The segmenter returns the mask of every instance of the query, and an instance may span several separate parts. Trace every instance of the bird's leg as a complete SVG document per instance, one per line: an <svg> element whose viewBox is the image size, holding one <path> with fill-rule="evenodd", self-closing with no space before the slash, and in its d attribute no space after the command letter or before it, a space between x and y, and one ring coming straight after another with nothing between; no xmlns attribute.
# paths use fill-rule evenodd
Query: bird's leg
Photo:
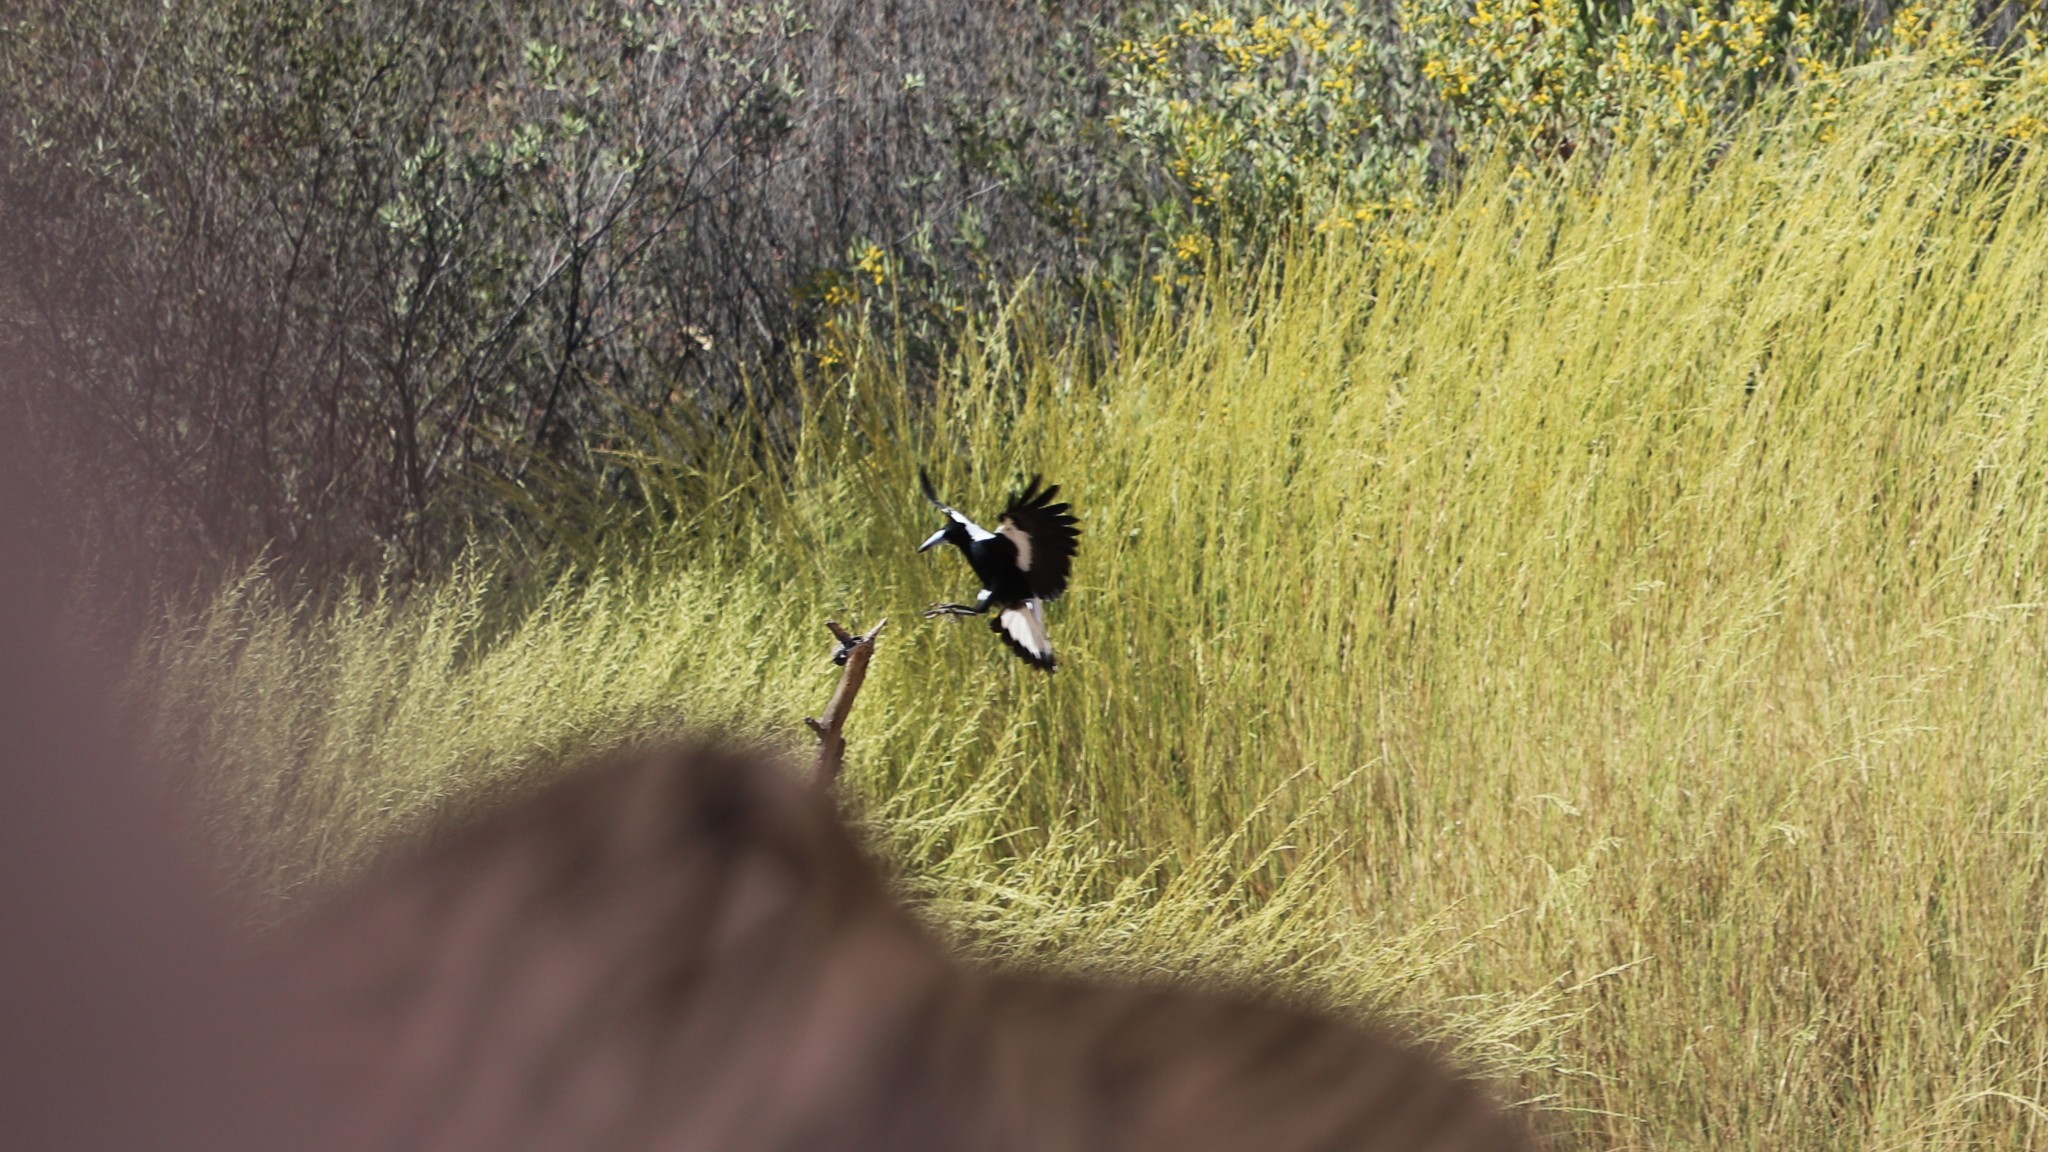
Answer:
<svg viewBox="0 0 2048 1152"><path fill-rule="evenodd" d="M989 610L992 600L992 592L983 589L973 605L946 603L935 603L922 613L923 617L928 619L940 616L972 616L985 614Z"/></svg>

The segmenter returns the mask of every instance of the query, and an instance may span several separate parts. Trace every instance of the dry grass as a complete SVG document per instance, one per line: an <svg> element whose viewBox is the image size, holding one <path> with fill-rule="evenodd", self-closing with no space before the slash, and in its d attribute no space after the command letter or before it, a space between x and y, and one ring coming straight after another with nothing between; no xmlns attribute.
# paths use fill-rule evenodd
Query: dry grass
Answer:
<svg viewBox="0 0 2048 1152"><path fill-rule="evenodd" d="M1029 338L991 340L929 407L913 408L884 364L819 384L799 450L769 469L740 449L673 482L690 515L643 558L600 564L515 613L494 610L485 575L461 575L402 607L367 593L325 614L295 611L254 579L158 646L158 710L167 739L211 766L205 790L255 889L284 900L357 865L384 837L586 747L689 725L723 725L794 740L830 690L820 618L912 620L924 602L972 590L957 558L911 552L933 523L912 478L926 460L968 510L991 512L1019 469L1065 483L1087 531L1073 591L1050 615L1067 667L1050 679L1021 667L977 624L891 627L850 728L849 790L932 917L982 953L1010 961L1268 980L1454 1036L1471 1059L1542 1100L1565 1148L2032 1148L2048 1143L2048 173L2038 153L1992 169L1983 148L1902 128L1918 80L1899 76L1854 95L1829 139L1784 113L1717 157L1620 158L1600 181L1560 189L1484 178L1407 240L1307 251L1263 291L1216 285L1208 305L1133 335L1127 357L1100 379Z"/></svg>

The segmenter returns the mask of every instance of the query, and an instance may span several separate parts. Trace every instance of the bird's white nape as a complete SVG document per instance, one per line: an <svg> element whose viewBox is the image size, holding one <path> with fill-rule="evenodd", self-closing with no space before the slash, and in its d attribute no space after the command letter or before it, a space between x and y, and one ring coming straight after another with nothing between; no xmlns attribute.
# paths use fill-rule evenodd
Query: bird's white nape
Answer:
<svg viewBox="0 0 2048 1152"><path fill-rule="evenodd" d="M964 515L955 510L947 508L945 513L965 527L969 534L970 538L976 541L986 541L994 538L996 534L980 526Z"/></svg>

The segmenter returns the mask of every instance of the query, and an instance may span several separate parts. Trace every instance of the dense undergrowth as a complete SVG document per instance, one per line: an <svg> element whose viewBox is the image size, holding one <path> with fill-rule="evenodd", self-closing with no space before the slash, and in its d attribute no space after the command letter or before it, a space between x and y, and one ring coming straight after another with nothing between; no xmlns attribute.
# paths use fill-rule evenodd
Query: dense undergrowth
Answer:
<svg viewBox="0 0 2048 1152"><path fill-rule="evenodd" d="M187 761L238 882L272 913L312 899L389 843L615 741L718 728L799 747L833 680L821 620L892 618L852 725L847 796L932 922L990 960L1253 982L1404 1020L1513 1084L1567 1148L2034 1148L2048 1140L2048 372L2048 163L2038 151L1930 123L1922 113L1951 80L1906 60L1850 76L1824 109L1790 101L1717 146L1621 148L1601 172L1555 181L1490 172L1414 223L1324 235L1258 278L1214 273L1186 308L1128 321L1115 362L1040 334L1025 308L986 327L930 396L912 396L887 346L806 380L801 434L786 441L744 426L696 436L688 467L643 460L649 516L588 538L582 560L547 588L505 587L483 546L448 578L402 595L370 587L309 610L257 572L163 629L149 656L150 706L166 746ZM988 514L1022 472L1060 481L1085 520L1073 591L1050 614L1066 666L1050 678L1020 666L979 626L917 620L919 607L970 590L956 558L912 551L933 524L913 479L925 463L968 510Z"/></svg>
<svg viewBox="0 0 2048 1152"><path fill-rule="evenodd" d="M1829 101L1846 69L1908 53L1944 61L1951 83L1930 93L1926 118L2024 143L2048 136L2037 97L2044 14L2019 0L1058 0L982 5L844 0L609 0L521 6L342 0L312 8L269 0L18 0L0 14L0 417L40 448L14 481L67 509L44 526L86 555L124 549L155 592L264 555L296 575L433 572L475 531L544 533L549 523L512 520L499 492L565 473L579 489L633 498L635 473L608 464L639 420L731 416L745 390L785 413L798 402L798 362L836 367L878 330L901 347L903 372L930 377L971 320L1029 282L1042 321L1074 327L1193 288L1211 259L1254 263L1312 230L1343 230L1428 213L1475 159L1504 154L1533 174L1593 161L1617 139L1723 132L1760 99L1791 90Z"/></svg>

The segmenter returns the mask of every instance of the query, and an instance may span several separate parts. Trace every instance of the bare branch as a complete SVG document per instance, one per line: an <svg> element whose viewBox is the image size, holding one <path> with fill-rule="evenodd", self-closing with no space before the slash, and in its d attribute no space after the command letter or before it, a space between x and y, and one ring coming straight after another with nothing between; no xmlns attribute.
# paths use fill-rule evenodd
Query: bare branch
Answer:
<svg viewBox="0 0 2048 1152"><path fill-rule="evenodd" d="M806 718L806 723L817 736L819 743L813 778L821 785L829 787L835 783L842 769L845 749L843 727L864 680L876 639L886 625L888 619L884 618L864 635L854 635L836 621L826 622L839 646L833 656L834 662L843 666L842 676L822 718Z"/></svg>

